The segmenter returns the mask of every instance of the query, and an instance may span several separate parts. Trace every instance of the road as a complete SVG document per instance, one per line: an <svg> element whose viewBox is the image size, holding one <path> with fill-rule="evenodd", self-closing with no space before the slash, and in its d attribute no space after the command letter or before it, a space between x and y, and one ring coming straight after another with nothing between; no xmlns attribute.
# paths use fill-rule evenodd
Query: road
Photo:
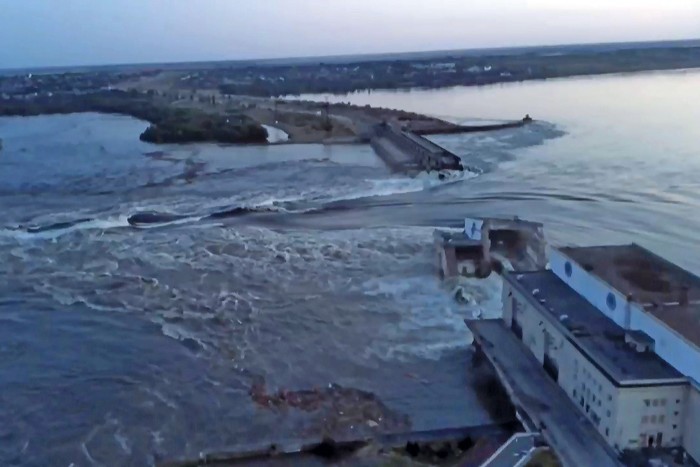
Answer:
<svg viewBox="0 0 700 467"><path fill-rule="evenodd" d="M548 377L540 364L529 351L505 325L501 320L468 321L468 326L474 335L475 340L494 367L518 411L526 414L541 431L544 438L560 458L565 466L591 466L604 467L621 465L615 453L559 386Z"/></svg>

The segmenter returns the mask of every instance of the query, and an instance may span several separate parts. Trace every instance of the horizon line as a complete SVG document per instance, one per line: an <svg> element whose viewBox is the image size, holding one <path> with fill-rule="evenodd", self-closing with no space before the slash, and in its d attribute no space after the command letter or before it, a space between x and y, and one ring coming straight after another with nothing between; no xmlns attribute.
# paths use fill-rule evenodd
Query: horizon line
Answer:
<svg viewBox="0 0 700 467"><path fill-rule="evenodd" d="M215 64L222 63L240 64L253 63L270 64L270 62L301 61L315 62L331 59L336 60L362 58L372 58L379 59L420 54L428 55L473 52L506 51L514 51L526 49L549 49L561 47L629 46L639 46L655 44L661 45L670 44L685 44L689 47L700 46L700 37L684 39L640 40L611 42L590 42L523 45L449 49L437 49L404 51L343 53L335 55L281 56L234 59L191 60L120 63L100 63L96 64L36 66L22 67L0 68L0 74L9 74L21 72L45 72L55 70L78 70L102 68L135 67L159 66L174 67L180 65ZM352 62L362 63L356 60Z"/></svg>

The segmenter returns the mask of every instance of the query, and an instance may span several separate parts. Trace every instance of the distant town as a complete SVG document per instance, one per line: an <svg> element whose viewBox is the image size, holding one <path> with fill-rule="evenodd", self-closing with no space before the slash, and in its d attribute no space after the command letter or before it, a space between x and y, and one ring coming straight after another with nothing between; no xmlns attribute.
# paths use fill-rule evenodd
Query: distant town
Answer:
<svg viewBox="0 0 700 467"><path fill-rule="evenodd" d="M275 128L287 135L286 143L366 142L369 129L382 122L396 122L402 126L427 124L436 133L455 131L454 126L434 118L412 114L393 109L381 109L285 99L290 96L319 93L345 93L388 89L440 88L454 86L474 86L576 76L700 67L700 41L573 46L361 56L301 59L115 66L73 69L7 71L0 75L0 115L30 115L94 111L120 113L147 120L153 125L141 138L156 143L207 141L223 143L267 143L267 129Z"/></svg>

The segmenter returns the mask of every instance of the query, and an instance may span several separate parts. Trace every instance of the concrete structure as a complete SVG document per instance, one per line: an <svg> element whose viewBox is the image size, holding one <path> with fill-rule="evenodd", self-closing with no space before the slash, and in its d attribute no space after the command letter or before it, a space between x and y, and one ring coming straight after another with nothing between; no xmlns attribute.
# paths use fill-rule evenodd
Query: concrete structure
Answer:
<svg viewBox="0 0 700 467"><path fill-rule="evenodd" d="M488 459L480 467L511 467L521 465L525 465L525 461L536 448L535 446L540 435L537 433L516 433L505 443Z"/></svg>
<svg viewBox="0 0 700 467"><path fill-rule="evenodd" d="M495 369L502 383L525 426L539 430L545 440L552 448L566 467L594 466L605 467L621 465L616 454L599 434L592 425L584 421L576 406L558 385L542 371L541 363L533 356L511 330L507 328L501 319L467 321L467 325L472 332L478 350L477 355L484 355Z"/></svg>
<svg viewBox="0 0 700 467"><path fill-rule="evenodd" d="M458 156L425 138L407 130L397 128L387 123L383 123L375 126L374 135L370 140L372 147L392 171L412 174L420 171L447 170L465 170Z"/></svg>
<svg viewBox="0 0 700 467"><path fill-rule="evenodd" d="M697 383L700 373L700 279L684 270L636 245L554 249L550 254L551 270L505 273L503 292L503 322L521 341L606 441L618 452L649 447L673 448L682 447L696 460L700 459L700 394Z"/></svg>
<svg viewBox="0 0 700 467"><path fill-rule="evenodd" d="M546 244L544 237L542 224L525 221L519 219L477 218L467 218L462 232L435 231L434 236L436 248L438 270L441 277L470 276L476 275L480 277L488 276L494 268L498 270L509 269L520 271L543 269L546 264Z"/></svg>
<svg viewBox="0 0 700 467"><path fill-rule="evenodd" d="M578 248L561 248L550 253L551 270L563 281L632 336L641 336L646 347L688 378L689 383L685 396L681 399L684 403L683 419L677 424L682 427L682 446L696 461L700 461L700 278L670 262L635 244Z"/></svg>

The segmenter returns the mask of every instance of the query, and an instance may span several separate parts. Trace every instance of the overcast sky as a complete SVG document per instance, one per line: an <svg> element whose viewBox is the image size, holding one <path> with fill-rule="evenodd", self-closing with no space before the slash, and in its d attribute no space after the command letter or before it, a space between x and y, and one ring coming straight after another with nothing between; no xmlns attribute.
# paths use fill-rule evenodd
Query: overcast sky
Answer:
<svg viewBox="0 0 700 467"><path fill-rule="evenodd" d="M70 65L287 57L364 53L570 43L700 38L700 0L0 0L0 68Z"/></svg>

